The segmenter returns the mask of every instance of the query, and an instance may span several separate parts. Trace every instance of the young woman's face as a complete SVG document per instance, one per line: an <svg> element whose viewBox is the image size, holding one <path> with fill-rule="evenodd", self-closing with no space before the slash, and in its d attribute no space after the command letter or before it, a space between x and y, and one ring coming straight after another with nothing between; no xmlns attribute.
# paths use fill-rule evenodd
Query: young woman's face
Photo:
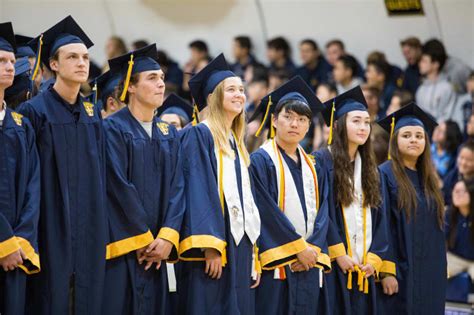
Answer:
<svg viewBox="0 0 474 315"><path fill-rule="evenodd" d="M277 138L282 140L287 143L296 144L303 140L305 136L309 129L310 123L310 119L304 115L300 115L295 112L291 111L286 111L286 107L273 120L273 124L276 129L276 134Z"/></svg>
<svg viewBox="0 0 474 315"><path fill-rule="evenodd" d="M453 189L452 196L452 201L454 206L459 208L469 206L470 202L470 196L465 184L463 181L458 181L460 182L457 182Z"/></svg>
<svg viewBox="0 0 474 315"><path fill-rule="evenodd" d="M426 142L425 137L425 133L424 129L420 126L406 126L399 129L398 134L397 140L398 144L398 148L402 156L413 158L417 158L422 155L424 151Z"/></svg>
<svg viewBox="0 0 474 315"><path fill-rule="evenodd" d="M223 95L223 109L228 113L233 114L236 116L242 112L244 108L246 100L245 92L244 90L244 86L240 77L231 77L224 80L223 83L224 94Z"/></svg>
<svg viewBox="0 0 474 315"><path fill-rule="evenodd" d="M370 117L368 112L364 111L352 111L347 114L346 122L347 136L349 142L359 145L363 145L369 137L371 129L370 122Z"/></svg>
<svg viewBox="0 0 474 315"><path fill-rule="evenodd" d="M433 142L440 144L442 144L445 140L446 128L446 124L444 123L442 123L438 125L434 130L432 138Z"/></svg>
<svg viewBox="0 0 474 315"><path fill-rule="evenodd" d="M469 149L465 147L465 148L461 149L458 156L457 160L457 164L460 175L461 174L464 176L474 174L474 152Z"/></svg>

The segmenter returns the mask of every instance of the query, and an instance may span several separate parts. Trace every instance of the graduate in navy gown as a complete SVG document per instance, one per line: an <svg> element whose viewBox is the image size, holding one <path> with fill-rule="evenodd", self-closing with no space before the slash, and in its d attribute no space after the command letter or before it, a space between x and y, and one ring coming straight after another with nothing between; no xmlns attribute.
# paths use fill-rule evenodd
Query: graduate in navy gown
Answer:
<svg viewBox="0 0 474 315"><path fill-rule="evenodd" d="M375 278L381 269L388 247L384 209L381 207L380 180L369 138L371 128L367 105L360 87L356 87L325 103L323 114L326 123L330 126L329 147L315 153L316 164L326 171L330 187L329 205L330 225L328 232L328 242L333 271L328 276L329 297L330 301L329 307L333 314L377 314L376 303Z"/></svg>
<svg viewBox="0 0 474 315"><path fill-rule="evenodd" d="M40 177L39 160L35 143L34 131L26 118L8 108L3 96L6 88L13 84L15 71L15 43L12 25L8 22L0 24L0 78L0 219L0 314L24 314L27 299L26 292L27 275L40 272L40 264L37 245L37 230L39 215L40 189Z"/></svg>
<svg viewBox="0 0 474 315"><path fill-rule="evenodd" d="M181 232L180 252L181 266L181 273L178 285L180 314L255 314L255 287L259 282L257 249L256 242L260 234L260 216L254 201L251 180L248 170L249 157L243 142L245 127L244 107L246 99L243 84L240 78L230 71L222 53L212 61L189 81L190 89L196 104L201 109L208 107L207 119L195 126L185 129L182 140L183 164L185 184L186 211Z"/></svg>
<svg viewBox="0 0 474 315"><path fill-rule="evenodd" d="M175 127L179 131L181 130L191 121L193 113L193 107L184 99L173 93L166 98L163 104L158 110L157 115L164 121Z"/></svg>
<svg viewBox="0 0 474 315"><path fill-rule="evenodd" d="M176 129L155 116L155 111L163 102L165 88L164 74L158 63L156 45L154 44L110 60L109 65L112 72L124 74L121 85L121 99L128 105L106 119L104 123L107 139L107 186L110 238L107 248L107 262L103 309L103 314L169 314L172 310L169 300L169 289L176 286L173 268L166 264L166 260L178 261L179 232L184 212L184 181L182 175L180 148L180 142ZM173 283L168 283L167 268L172 278ZM133 64L128 63L133 59Z"/></svg>
<svg viewBox="0 0 474 315"><path fill-rule="evenodd" d="M23 57L16 60L15 67L15 78L13 82L13 85L6 89L4 96L9 108L15 110L22 103L31 97L31 93L30 90L31 86L30 75L30 64L27 57Z"/></svg>
<svg viewBox="0 0 474 315"><path fill-rule="evenodd" d="M447 244L448 254L447 252L448 273L451 278L461 273L467 272L474 283L474 192L474 180L461 180L456 183L453 192L453 206L446 212L445 219L445 233Z"/></svg>
<svg viewBox="0 0 474 315"><path fill-rule="evenodd" d="M34 71L38 70L39 62L43 61L47 67L56 73L56 80L53 86L20 106L19 111L29 119L35 131L41 167L41 197L39 231L39 248L42 271L34 277L32 285L31 312L35 314L65 314L72 312L77 315L82 314L100 314L101 310L105 263L107 226L105 208L105 141L100 113L92 103L85 102L79 93L81 85L88 80L89 60L88 47L94 45L73 18L69 16L35 39L39 53Z"/></svg>
<svg viewBox="0 0 474 315"><path fill-rule="evenodd" d="M110 70L93 79L90 84L92 89L92 94L88 97L92 103L94 103L97 107L101 109L101 114L104 119L110 115L122 109L125 105L121 100L120 102L120 97L118 87L123 75L119 73L115 73Z"/></svg>
<svg viewBox="0 0 474 315"><path fill-rule="evenodd" d="M307 155L299 144L309 129L312 119L322 108L322 104L301 77L296 77L264 97L253 119L261 113L266 114L262 122L261 129L267 127L275 137L268 140L251 156L251 172L256 184L257 205L262 213L266 210L280 219L283 230L273 228L262 214L262 232L259 242L260 246L272 247L271 241L277 239L284 244L265 252L261 252L262 264L266 265L266 257L270 255L274 256L278 254L293 257L290 261L279 265L271 264L278 267L263 271L260 285L257 289L256 307L259 314L317 314L322 281L322 270L330 270L331 265L327 250L326 241L328 222L327 185L325 185L326 191L319 190L323 178L316 173L313 160Z"/></svg>
<svg viewBox="0 0 474 315"><path fill-rule="evenodd" d="M436 125L436 121L413 103L377 122L392 135L389 148L390 159L379 167L383 184L383 200L386 205L389 240L390 244L389 257L395 268L395 275L381 274L381 285L378 291L380 304L379 314L444 314L446 279L446 249L443 228L443 220L444 204L430 156L429 136Z"/></svg>

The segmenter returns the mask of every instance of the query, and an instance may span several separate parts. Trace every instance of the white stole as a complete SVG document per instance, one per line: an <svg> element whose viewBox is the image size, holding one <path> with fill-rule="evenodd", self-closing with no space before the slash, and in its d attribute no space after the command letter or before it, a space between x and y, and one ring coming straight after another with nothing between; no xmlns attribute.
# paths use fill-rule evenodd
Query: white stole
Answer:
<svg viewBox="0 0 474 315"><path fill-rule="evenodd" d="M275 166L278 185L278 203L280 208L295 228L296 232L306 240L313 234L318 208L318 186L316 172L313 163L301 147L297 148L302 167L302 171L303 185L307 215L307 220L305 220L304 212L298 192L290 170L286 162L280 152L274 139L270 139L261 146L269 155Z"/></svg>
<svg viewBox="0 0 474 315"><path fill-rule="evenodd" d="M258 209L255 203L252 192L250 182L250 178L247 165L246 165L239 145L232 134L229 141L234 141L239 151L239 156L231 157L224 154L215 147L215 154L217 162L219 195L221 199L221 203L223 206L223 197L227 205L229 217L231 233L237 246L238 246L245 233L249 238L253 246L260 235L261 223ZM241 173L243 201L243 207L242 207L239 190L237 184L237 176L234 162L236 157L239 159ZM208 121L202 122L209 128Z"/></svg>
<svg viewBox="0 0 474 315"><path fill-rule="evenodd" d="M352 253L352 258L359 263L363 263L363 258L366 253L364 253L364 242L363 244L364 236L364 215L362 182L361 178L362 174L362 161L359 152L356 153L354 168L354 194L355 194L353 202L348 207L344 207L343 212L347 229L346 231L347 237L350 241L350 245ZM366 252L369 250L372 239L372 219L369 205L366 206L367 212L365 226L365 238L366 242L365 246Z"/></svg>

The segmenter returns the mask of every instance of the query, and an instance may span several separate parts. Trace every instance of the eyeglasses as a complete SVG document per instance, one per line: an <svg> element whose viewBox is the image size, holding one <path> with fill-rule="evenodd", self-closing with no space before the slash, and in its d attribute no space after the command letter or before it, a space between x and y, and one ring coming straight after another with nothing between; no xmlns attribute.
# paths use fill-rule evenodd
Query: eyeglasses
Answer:
<svg viewBox="0 0 474 315"><path fill-rule="evenodd" d="M296 121L298 125L305 125L309 124L310 120L306 117L301 117L294 115L284 114L279 117L282 117L284 121L290 124L291 123L294 121Z"/></svg>

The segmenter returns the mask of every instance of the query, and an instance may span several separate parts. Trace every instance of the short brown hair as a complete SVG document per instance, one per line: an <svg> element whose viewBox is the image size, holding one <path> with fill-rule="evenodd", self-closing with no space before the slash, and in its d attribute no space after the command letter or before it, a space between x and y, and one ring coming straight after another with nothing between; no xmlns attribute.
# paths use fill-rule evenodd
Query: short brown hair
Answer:
<svg viewBox="0 0 474 315"><path fill-rule="evenodd" d="M138 83L139 79L140 73L136 73L136 74L131 75L129 85L132 85ZM125 80L121 80L121 81L118 86L118 90L116 91L120 92L118 94L119 101L120 100L120 96L122 93L124 89L124 86ZM129 99L129 93L127 92L124 100L123 103L128 105Z"/></svg>
<svg viewBox="0 0 474 315"><path fill-rule="evenodd" d="M421 49L422 45L420 40L416 37L408 37L400 42L400 44L403 48L403 46L408 46L413 48L417 48Z"/></svg>

